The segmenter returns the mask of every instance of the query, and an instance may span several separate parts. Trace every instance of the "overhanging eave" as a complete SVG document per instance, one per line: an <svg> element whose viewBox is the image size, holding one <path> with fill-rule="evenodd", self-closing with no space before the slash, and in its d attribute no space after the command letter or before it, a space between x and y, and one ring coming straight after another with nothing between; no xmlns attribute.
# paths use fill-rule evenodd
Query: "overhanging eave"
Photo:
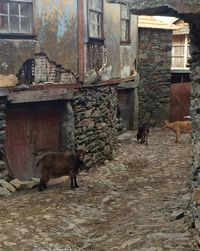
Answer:
<svg viewBox="0 0 200 251"><path fill-rule="evenodd" d="M177 1L171 0L107 0L108 2L113 3L129 3L132 14L143 15L152 15L167 16L184 17L193 16L197 14L200 15L200 4L199 0L175 0Z"/></svg>

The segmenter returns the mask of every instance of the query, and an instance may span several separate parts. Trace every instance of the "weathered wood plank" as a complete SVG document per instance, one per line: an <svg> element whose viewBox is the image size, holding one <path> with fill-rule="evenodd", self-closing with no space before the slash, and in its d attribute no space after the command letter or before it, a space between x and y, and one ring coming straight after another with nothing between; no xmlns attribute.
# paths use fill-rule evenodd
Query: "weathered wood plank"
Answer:
<svg viewBox="0 0 200 251"><path fill-rule="evenodd" d="M57 89L49 90L51 89L47 90L27 90L23 91L15 92L10 93L8 97L8 101L11 103L18 103L37 102L44 101L59 100L63 100L72 99L73 97L73 90L67 89Z"/></svg>

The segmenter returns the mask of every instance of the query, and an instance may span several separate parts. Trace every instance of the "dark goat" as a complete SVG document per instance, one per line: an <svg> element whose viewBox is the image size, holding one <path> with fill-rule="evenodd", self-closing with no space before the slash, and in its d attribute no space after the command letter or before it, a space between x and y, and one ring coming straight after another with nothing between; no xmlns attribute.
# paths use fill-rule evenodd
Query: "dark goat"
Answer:
<svg viewBox="0 0 200 251"><path fill-rule="evenodd" d="M147 123L142 124L141 126L139 126L137 134L137 141L141 140L141 143L145 143L147 146L148 142L149 128L149 127Z"/></svg>
<svg viewBox="0 0 200 251"><path fill-rule="evenodd" d="M84 165L83 162L84 154L83 150L79 150L76 152L68 151L68 150L64 152L54 152L45 154L38 162L36 167L40 167L41 176L40 180L39 189L41 191L47 187L48 186L46 186L50 178L54 178L66 175L70 176L71 186L72 189L79 187L77 183L76 175L79 173L79 169Z"/></svg>

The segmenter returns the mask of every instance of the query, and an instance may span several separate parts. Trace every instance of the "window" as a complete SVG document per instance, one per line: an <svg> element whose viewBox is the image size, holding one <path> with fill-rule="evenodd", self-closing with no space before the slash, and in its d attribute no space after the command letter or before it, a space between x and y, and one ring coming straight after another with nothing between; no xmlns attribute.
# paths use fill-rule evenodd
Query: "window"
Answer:
<svg viewBox="0 0 200 251"><path fill-rule="evenodd" d="M33 32L33 11L32 0L24 0L26 1L18 0L0 0L0 33L11 34L15 33L20 34L32 34Z"/></svg>
<svg viewBox="0 0 200 251"><path fill-rule="evenodd" d="M128 6L126 5L121 5L121 42L130 42L130 11Z"/></svg>
<svg viewBox="0 0 200 251"><path fill-rule="evenodd" d="M102 0L88 0L88 4L89 26L89 37L96 38L97 38L101 39L103 36L103 4Z"/></svg>
<svg viewBox="0 0 200 251"><path fill-rule="evenodd" d="M175 35L173 36L172 49L172 68L187 68L187 62L190 57L189 46L189 40L188 35L184 35L185 34L181 35Z"/></svg>

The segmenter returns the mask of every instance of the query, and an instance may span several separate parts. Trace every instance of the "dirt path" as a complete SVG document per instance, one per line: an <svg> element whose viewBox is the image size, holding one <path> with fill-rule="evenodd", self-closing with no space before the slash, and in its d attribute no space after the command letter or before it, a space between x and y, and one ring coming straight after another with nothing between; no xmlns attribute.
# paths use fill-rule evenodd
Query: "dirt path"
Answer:
<svg viewBox="0 0 200 251"><path fill-rule="evenodd" d="M36 188L28 192L18 192L10 198L1 198L0 211L0 251L19 251L23 250L32 251L63 251L118 251L131 251L135 250L150 251L170 250L191 251L199 250L193 235L194 230L188 229L190 223L187 214L190 197L187 185L191 164L191 147L188 135L182 135L180 145L174 142L174 133L153 129L151 133L148 146L137 144L134 137L131 144L119 146L116 158L112 161L107 161L105 165L100 167L91 169L88 173L82 172L79 178L80 189L73 191L69 190L69 185L63 184L51 186L48 190L39 193ZM181 209L186 214L182 219L174 220L174 214Z"/></svg>

